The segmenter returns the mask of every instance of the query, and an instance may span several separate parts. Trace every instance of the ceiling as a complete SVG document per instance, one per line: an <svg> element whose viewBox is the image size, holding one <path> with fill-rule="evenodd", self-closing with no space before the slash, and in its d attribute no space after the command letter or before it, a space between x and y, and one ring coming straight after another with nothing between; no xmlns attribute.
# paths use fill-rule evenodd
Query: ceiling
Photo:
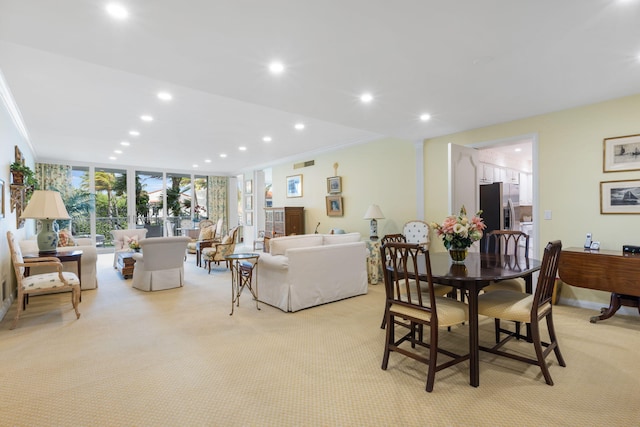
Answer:
<svg viewBox="0 0 640 427"><path fill-rule="evenodd" d="M362 0L309 2L303 1L119 0L130 12L127 20L116 20L105 13L106 0L0 0L0 68L20 110L38 161L64 161L137 166L150 170L165 169L230 174L291 160L311 160L314 153L389 136L413 142L428 138L639 93L640 89L640 0L554 0L520 1L504 0L414 1ZM272 75L266 66L276 58L287 66L281 75ZM358 96L367 90L375 97L370 104L361 104ZM155 97L160 90L172 93L173 99L167 102ZM146 124L138 118L147 113L155 120ZM417 117L429 112L431 120L422 123ZM292 128L298 121L306 124L304 131ZM133 128L141 133L135 138L127 133Z"/></svg>

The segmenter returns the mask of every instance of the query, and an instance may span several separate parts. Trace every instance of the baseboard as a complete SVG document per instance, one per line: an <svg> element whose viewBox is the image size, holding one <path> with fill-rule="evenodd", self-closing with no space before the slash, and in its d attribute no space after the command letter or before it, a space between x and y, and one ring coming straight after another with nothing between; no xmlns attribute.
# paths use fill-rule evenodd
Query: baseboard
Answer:
<svg viewBox="0 0 640 427"><path fill-rule="evenodd" d="M5 316L9 310L12 303L13 303L14 299L13 293L11 293L3 302L1 307L0 305L0 320L4 319Z"/></svg>
<svg viewBox="0 0 640 427"><path fill-rule="evenodd" d="M608 304L598 303L600 302L585 301L573 299L564 298L560 297L558 302L559 304L594 310L597 313L593 315L599 314L601 308L608 307ZM616 314L632 316L638 316L638 309L634 307L628 307L622 306L616 313Z"/></svg>

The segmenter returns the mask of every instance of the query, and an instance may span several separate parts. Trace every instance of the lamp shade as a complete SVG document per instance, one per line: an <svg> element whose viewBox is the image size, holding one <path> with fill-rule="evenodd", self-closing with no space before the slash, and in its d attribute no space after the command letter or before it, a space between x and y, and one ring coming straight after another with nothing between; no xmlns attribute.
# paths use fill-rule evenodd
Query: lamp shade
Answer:
<svg viewBox="0 0 640 427"><path fill-rule="evenodd" d="M384 219L384 215L381 210L379 206L376 204L371 204L367 210L363 219Z"/></svg>
<svg viewBox="0 0 640 427"><path fill-rule="evenodd" d="M20 218L45 219L71 219L62 200L60 193L56 191L35 190L32 195L30 200L27 206L23 212Z"/></svg>

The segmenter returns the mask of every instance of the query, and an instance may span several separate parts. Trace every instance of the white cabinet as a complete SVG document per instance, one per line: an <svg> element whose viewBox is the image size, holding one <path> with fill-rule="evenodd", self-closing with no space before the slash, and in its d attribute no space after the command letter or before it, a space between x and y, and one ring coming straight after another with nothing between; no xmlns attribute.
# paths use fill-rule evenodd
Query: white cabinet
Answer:
<svg viewBox="0 0 640 427"><path fill-rule="evenodd" d="M480 175L480 183L483 184L489 184L494 182L494 166L483 163L480 164L481 167L480 170L481 177Z"/></svg>
<svg viewBox="0 0 640 427"><path fill-rule="evenodd" d="M532 175L527 173L520 173L520 205L532 205L533 203Z"/></svg>

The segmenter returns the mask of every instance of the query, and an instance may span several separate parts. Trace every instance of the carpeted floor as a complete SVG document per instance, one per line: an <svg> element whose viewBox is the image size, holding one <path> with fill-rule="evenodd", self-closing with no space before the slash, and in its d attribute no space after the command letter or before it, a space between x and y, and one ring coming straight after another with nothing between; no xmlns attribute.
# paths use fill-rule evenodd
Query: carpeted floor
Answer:
<svg viewBox="0 0 640 427"><path fill-rule="evenodd" d="M640 316L618 316L595 325L587 321L594 312L573 307L555 306L555 321L567 367L561 368L552 356L550 370L556 386L546 386L538 368L481 352L480 388L468 386L468 362L437 373L434 393L425 393L426 366L392 353L388 371L380 370L385 332L380 329L384 292L383 285L369 285L369 294L294 313L285 313L264 304L259 312L246 290L234 315L230 316L230 275L223 268L208 273L194 266L193 257L187 261L185 287L150 294L131 288L131 280L124 280L111 267L112 255L99 255L99 289L83 292L80 320L75 320L69 294L34 297L15 330L8 330L16 308L15 302L0 326L0 426L363 426L386 425L562 426L640 425L640 409L638 393L640 334ZM465 326L441 334L443 346L464 351L468 343ZM491 319L481 321L481 342L491 343L493 334ZM533 348L525 343L514 343L530 354Z"/></svg>

